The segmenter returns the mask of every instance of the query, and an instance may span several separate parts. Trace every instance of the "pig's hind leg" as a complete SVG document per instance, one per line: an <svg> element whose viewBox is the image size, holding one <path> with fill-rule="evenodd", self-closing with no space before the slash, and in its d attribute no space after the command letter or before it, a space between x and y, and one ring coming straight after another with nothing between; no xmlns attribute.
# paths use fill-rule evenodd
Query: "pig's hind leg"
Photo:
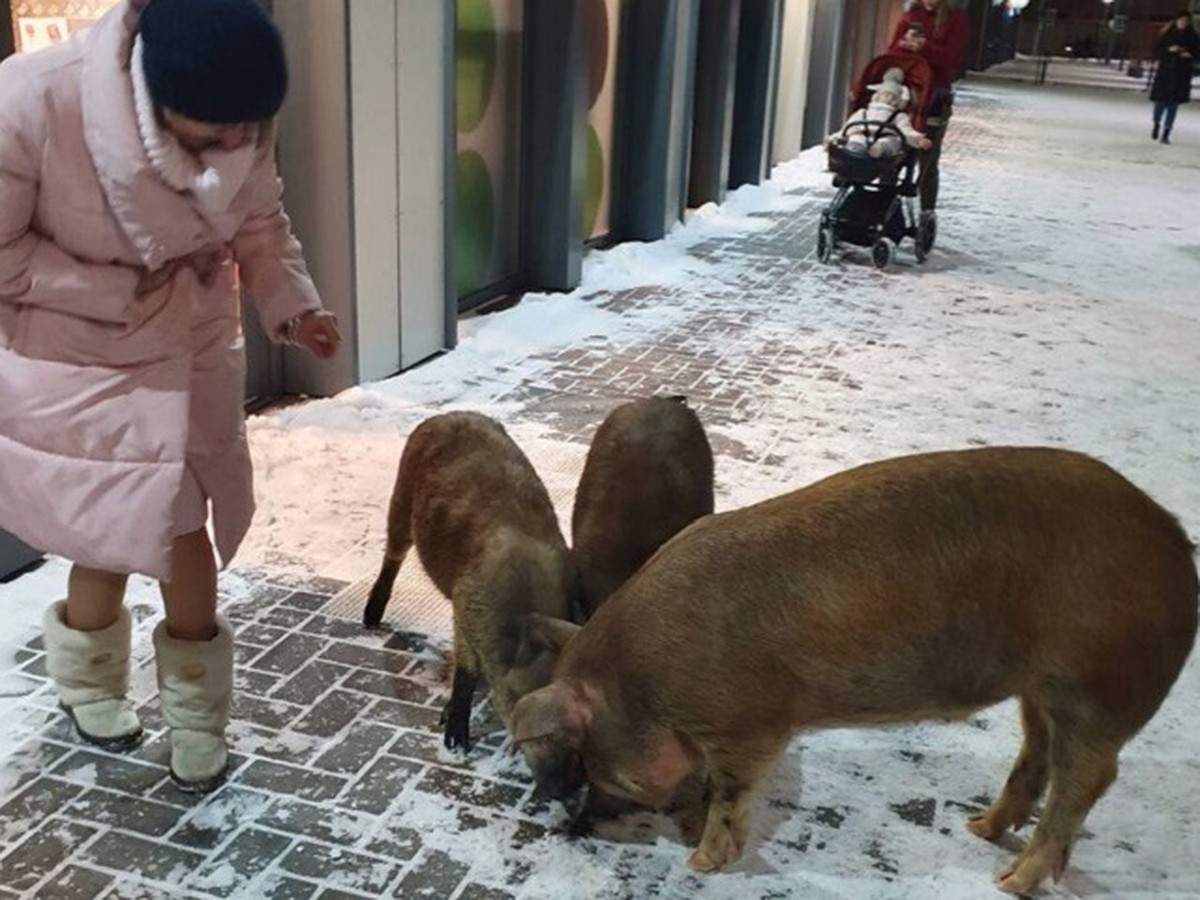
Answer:
<svg viewBox="0 0 1200 900"><path fill-rule="evenodd" d="M991 841L998 840L1010 827L1018 830L1025 825L1045 788L1049 767L1050 730L1045 714L1031 698L1024 697L1020 700L1024 740L1018 757L998 799L984 813L971 817L967 826L974 834Z"/></svg>
<svg viewBox="0 0 1200 900"><path fill-rule="evenodd" d="M1065 870L1075 837L1087 814L1115 779L1118 768L1117 755L1129 734L1105 726L1103 717L1094 715L1097 711L1082 703L1065 713L1062 708L1048 710L1050 722L1049 791L1040 820L1028 846L1013 862L997 876L997 884L1004 891L1019 894L1033 892L1048 876L1057 881Z"/></svg>

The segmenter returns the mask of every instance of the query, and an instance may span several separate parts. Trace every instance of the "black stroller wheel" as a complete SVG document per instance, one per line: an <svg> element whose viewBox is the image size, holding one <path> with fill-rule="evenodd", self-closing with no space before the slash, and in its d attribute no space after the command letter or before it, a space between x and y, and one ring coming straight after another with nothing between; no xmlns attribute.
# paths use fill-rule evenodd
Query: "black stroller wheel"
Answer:
<svg viewBox="0 0 1200 900"><path fill-rule="evenodd" d="M885 237L880 237L875 242L872 248L872 260L875 267L882 270L886 268L894 260L896 244L891 238Z"/></svg>
<svg viewBox="0 0 1200 900"><path fill-rule="evenodd" d="M937 224L937 219L935 211L922 211L919 218L914 242L916 258L920 262L924 262L933 248L936 240Z"/></svg>
<svg viewBox="0 0 1200 900"><path fill-rule="evenodd" d="M819 226L817 240L817 254L818 260L822 263L827 263L831 260L834 248L835 242L832 229L828 224L823 223Z"/></svg>

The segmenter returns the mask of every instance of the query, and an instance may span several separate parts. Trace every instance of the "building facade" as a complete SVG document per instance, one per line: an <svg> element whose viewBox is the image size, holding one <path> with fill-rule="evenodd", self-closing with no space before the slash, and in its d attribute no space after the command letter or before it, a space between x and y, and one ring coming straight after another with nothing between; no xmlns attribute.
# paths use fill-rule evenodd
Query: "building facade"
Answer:
<svg viewBox="0 0 1200 900"><path fill-rule="evenodd" d="M346 349L333 363L316 364L303 355L268 343L251 320L245 322L250 365L246 404L260 405L286 393L326 395L360 382L385 378L453 347L460 314L531 291L567 291L578 285L585 248L622 241L659 239L697 205L721 201L729 189L766 179L772 165L818 142L844 117L848 85L859 68L884 48L902 8L901 0L267 0L292 56L292 89L280 122L279 163L289 212L326 305L340 317ZM116 0L0 0L7 50L28 51L62 39L100 17ZM1004 54L1008 4L972 0L974 46L967 66L982 69Z"/></svg>

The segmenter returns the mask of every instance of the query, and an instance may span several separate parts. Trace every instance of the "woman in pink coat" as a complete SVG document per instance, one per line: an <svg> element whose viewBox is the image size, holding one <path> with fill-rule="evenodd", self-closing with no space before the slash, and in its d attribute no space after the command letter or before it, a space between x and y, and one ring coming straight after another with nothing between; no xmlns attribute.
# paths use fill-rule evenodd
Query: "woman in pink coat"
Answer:
<svg viewBox="0 0 1200 900"><path fill-rule="evenodd" d="M247 531L253 512L252 479L242 411L245 362L239 315L239 280L244 285L268 334L328 358L341 340L332 316L323 310L281 205L271 124L286 94L287 74L281 35L253 0L124 0L96 25L67 43L0 64L0 523L33 546L72 560L67 598L47 611L47 667L81 736L112 749L136 746L142 729L126 697L131 621L123 602L127 573L140 572L160 580L166 615L154 635L161 701L172 739L172 775L187 790L209 790L224 776L233 655L230 625L216 613L216 563L207 530L210 508L217 551L227 564Z"/></svg>

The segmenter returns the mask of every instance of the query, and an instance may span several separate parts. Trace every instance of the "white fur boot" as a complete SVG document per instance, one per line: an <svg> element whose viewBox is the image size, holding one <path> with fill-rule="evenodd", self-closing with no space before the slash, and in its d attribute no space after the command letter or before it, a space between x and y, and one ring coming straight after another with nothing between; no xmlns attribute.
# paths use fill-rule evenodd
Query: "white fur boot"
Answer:
<svg viewBox="0 0 1200 900"><path fill-rule="evenodd" d="M127 750L137 746L142 737L142 728L132 705L125 699L129 678L129 661L132 623L129 611L122 605L116 622L100 631L81 631L68 627L65 621L66 601L59 601L47 609L44 618L44 638L47 670L55 684L60 703L70 716L81 738L108 750Z"/></svg>
<svg viewBox="0 0 1200 900"><path fill-rule="evenodd" d="M176 639L168 633L165 621L159 623L154 633L159 689L164 717L170 728L171 752L171 774L178 787L191 793L207 793L219 785L223 779L228 765L228 756L224 733L229 720L233 678L233 634L229 624L223 617L217 616L218 634L209 641L188 641Z"/></svg>

